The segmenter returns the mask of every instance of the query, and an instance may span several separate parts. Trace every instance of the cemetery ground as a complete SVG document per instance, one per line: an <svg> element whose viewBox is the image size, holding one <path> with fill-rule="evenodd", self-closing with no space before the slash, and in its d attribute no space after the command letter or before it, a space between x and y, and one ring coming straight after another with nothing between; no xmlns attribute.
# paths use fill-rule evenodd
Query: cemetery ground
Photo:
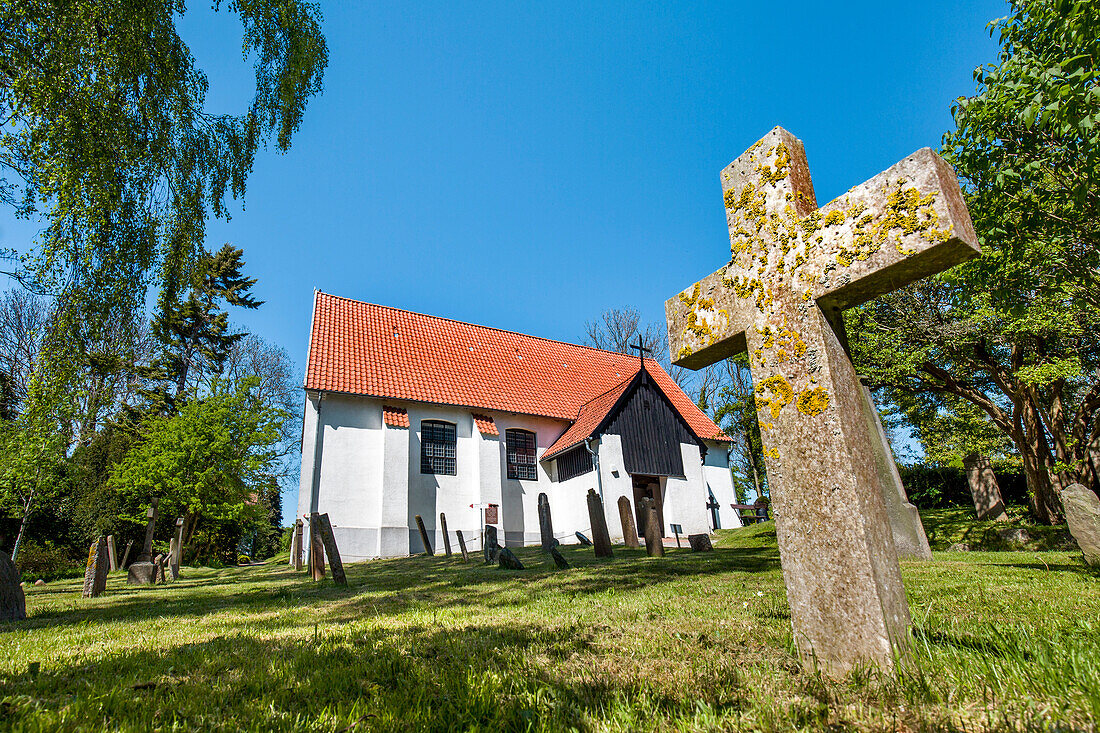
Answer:
<svg viewBox="0 0 1100 733"><path fill-rule="evenodd" d="M903 562L903 574L915 620L911 662L891 679L865 669L836 682L800 668L794 649L772 523L720 534L713 554L671 549L664 559L617 547L612 560L595 560L590 548L562 547L573 569L558 572L537 547L517 551L527 570L507 571L454 557L420 557L347 565L350 588L314 582L277 560L259 566L219 569L186 568L177 583L149 588L127 587L124 573L111 574L107 596L81 600L79 578L27 587L28 620L0 626L0 729L17 731L125 729L398 730L792 730L984 730L1093 729L1100 718L1100 576L1085 567L1079 552L936 552L933 562ZM949 512L926 518L935 545L955 539Z"/></svg>

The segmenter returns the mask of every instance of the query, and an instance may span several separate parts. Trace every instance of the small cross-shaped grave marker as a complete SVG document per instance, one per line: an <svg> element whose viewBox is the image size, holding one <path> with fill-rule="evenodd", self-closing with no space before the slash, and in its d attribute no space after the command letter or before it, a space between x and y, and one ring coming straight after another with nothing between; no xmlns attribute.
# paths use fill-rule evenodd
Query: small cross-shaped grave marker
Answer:
<svg viewBox="0 0 1100 733"><path fill-rule="evenodd" d="M923 149L818 209L802 142L777 126L721 172L732 254L729 264L665 303L673 363L697 369L747 349L754 383L784 575L797 645L805 661L822 663L832 674L843 674L863 660L889 665L906 648L910 616L863 408L862 388L849 358L841 311L963 261L979 252L969 215L952 169L930 149Z"/></svg>

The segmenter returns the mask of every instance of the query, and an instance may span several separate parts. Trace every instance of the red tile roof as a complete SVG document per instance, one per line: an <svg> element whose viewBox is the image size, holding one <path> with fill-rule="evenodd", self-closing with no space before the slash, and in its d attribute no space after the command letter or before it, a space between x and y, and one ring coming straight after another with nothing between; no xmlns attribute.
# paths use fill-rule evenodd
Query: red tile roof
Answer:
<svg viewBox="0 0 1100 733"><path fill-rule="evenodd" d="M410 427L410 423L406 409L387 406L383 406L383 419L386 424L395 427L401 427L406 428Z"/></svg>
<svg viewBox="0 0 1100 733"><path fill-rule="evenodd" d="M575 421L543 454L542 460L547 460L588 438L615 405L633 379L632 375L618 385L581 406Z"/></svg>
<svg viewBox="0 0 1100 733"><path fill-rule="evenodd" d="M316 292L305 385L306 389L338 392L551 417L579 422L582 409L596 398L626 383L639 370L637 357L351 300ZM728 440L653 359L646 359L646 368L698 436L711 439Z"/></svg>
<svg viewBox="0 0 1100 733"><path fill-rule="evenodd" d="M491 417L474 413L472 416L477 427L480 433L486 435L494 435L499 436L499 431Z"/></svg>

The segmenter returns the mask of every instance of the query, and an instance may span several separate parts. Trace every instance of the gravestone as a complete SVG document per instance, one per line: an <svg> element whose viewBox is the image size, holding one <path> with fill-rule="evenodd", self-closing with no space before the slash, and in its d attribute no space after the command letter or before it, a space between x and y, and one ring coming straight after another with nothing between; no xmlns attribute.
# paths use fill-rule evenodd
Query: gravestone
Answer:
<svg viewBox="0 0 1100 733"><path fill-rule="evenodd" d="M998 482L989 457L978 453L971 453L963 458L963 464L966 471L968 482L976 512L978 520L1008 521Z"/></svg>
<svg viewBox="0 0 1100 733"><path fill-rule="evenodd" d="M458 540L463 562L469 562L469 557L464 538L463 534L461 530L456 530L456 536Z"/></svg>
<svg viewBox="0 0 1100 733"><path fill-rule="evenodd" d="M156 555L153 563L156 569L155 576L155 582L161 584L166 583L165 565L166 557L167 556L162 553Z"/></svg>
<svg viewBox="0 0 1100 733"><path fill-rule="evenodd" d="M309 515L309 533L310 543L309 562L311 577L314 581L321 581L325 575L324 546L321 536L321 528L320 517L318 513L314 512Z"/></svg>
<svg viewBox="0 0 1100 733"><path fill-rule="evenodd" d="M503 548L499 550L498 559L498 566L504 569L523 570L524 566L509 548Z"/></svg>
<svg viewBox="0 0 1100 733"><path fill-rule="evenodd" d="M134 542L133 540L129 540L124 551L121 566L122 569L127 569L129 566L128 562L132 549Z"/></svg>
<svg viewBox="0 0 1100 733"><path fill-rule="evenodd" d="M324 513L319 515L319 523L321 539L335 585L347 586L346 577L328 514Z"/></svg>
<svg viewBox="0 0 1100 733"><path fill-rule="evenodd" d="M575 535L582 546L592 546L593 544L591 540L585 535L578 531L575 534Z"/></svg>
<svg viewBox="0 0 1100 733"><path fill-rule="evenodd" d="M555 565L558 569L569 569L570 565L561 553L556 544L550 548L549 553L554 561Z"/></svg>
<svg viewBox="0 0 1100 733"><path fill-rule="evenodd" d="M647 555L651 557L665 556L664 547L660 529L661 525L655 501L651 498L646 497L641 499L641 503L645 520L645 538Z"/></svg>
<svg viewBox="0 0 1100 733"><path fill-rule="evenodd" d="M82 597L87 598L97 597L105 591L109 568L109 562L106 537L100 535L96 540L92 541L88 555L82 593Z"/></svg>
<svg viewBox="0 0 1100 733"><path fill-rule="evenodd" d="M538 495L537 503L538 507L538 514L540 526L540 533L542 549L547 552L553 547L553 540L554 540L551 513L547 494L544 492Z"/></svg>
<svg viewBox="0 0 1100 733"><path fill-rule="evenodd" d="M497 530L495 526L489 524L485 525L483 546L484 560L485 564L491 564L496 562L500 548L497 538Z"/></svg>
<svg viewBox="0 0 1100 733"><path fill-rule="evenodd" d="M0 551L0 622L22 620L26 618L26 610L25 595L21 585L19 571L15 564L6 553Z"/></svg>
<svg viewBox="0 0 1100 733"><path fill-rule="evenodd" d="M106 539L107 544L108 564L110 572L115 572L118 568L116 546L114 535L108 535Z"/></svg>
<svg viewBox="0 0 1100 733"><path fill-rule="evenodd" d="M932 560L932 553L917 508L909 502L879 413L873 401L870 389L861 383L864 409L875 463L875 470L880 484L896 550L899 556L923 560Z"/></svg>
<svg viewBox="0 0 1100 733"><path fill-rule="evenodd" d="M1093 566L1100 566L1100 500L1095 493L1080 484L1073 484L1060 492L1070 533L1077 542L1084 556L1086 563Z"/></svg>
<svg viewBox="0 0 1100 733"><path fill-rule="evenodd" d="M178 564L176 564L175 560L177 552L177 541L175 537L170 538L170 547L168 555L168 569L169 575L173 581L178 580Z"/></svg>
<svg viewBox="0 0 1100 733"><path fill-rule="evenodd" d="M624 496L620 496L617 503L624 539L624 543L627 548L636 548L640 547L638 536L636 531L632 508L629 499Z"/></svg>
<svg viewBox="0 0 1100 733"><path fill-rule="evenodd" d="M422 517L419 515L415 515L415 521L417 525L422 542L424 554L428 556L434 556L433 548L428 536Z"/></svg>
<svg viewBox="0 0 1100 733"><path fill-rule="evenodd" d="M693 552L708 552L713 551L713 547L709 537L707 534L692 534L688 536L689 544Z"/></svg>
<svg viewBox="0 0 1100 733"><path fill-rule="evenodd" d="M147 511L147 523L145 539L142 551L133 563L128 566L128 575L127 582L132 585L154 585L156 581L156 567L153 562L153 541L159 498L154 496Z"/></svg>
<svg viewBox="0 0 1100 733"><path fill-rule="evenodd" d="M441 512L440 515L440 523L443 539L445 552L445 556L450 557L452 553L447 524L445 514Z"/></svg>
<svg viewBox="0 0 1100 733"><path fill-rule="evenodd" d="M294 533L292 537L292 553L291 562L295 571L300 571L304 568L303 555L303 522L300 518L295 521L294 529Z"/></svg>
<svg viewBox="0 0 1100 733"><path fill-rule="evenodd" d="M589 489L587 496L587 503L590 520L595 557L612 557L613 553L605 516L602 500L594 489Z"/></svg>
<svg viewBox="0 0 1100 733"><path fill-rule="evenodd" d="M681 537L680 536L683 527L679 524L671 524L670 526L675 536L677 548L682 549Z"/></svg>
<svg viewBox="0 0 1100 733"><path fill-rule="evenodd" d="M170 552L169 566L173 580L177 580L180 574L180 567L182 563L183 543L183 539L184 517L178 517L175 526L176 530L175 537L175 546L174 551Z"/></svg>
<svg viewBox="0 0 1100 733"><path fill-rule="evenodd" d="M907 648L910 618L883 488L876 471L876 439L869 434L862 387L849 358L841 311L980 254L973 228L953 171L929 148L920 151L818 209L802 142L778 126L721 172L733 256L727 265L666 302L670 348L675 365L697 369L747 350L776 517L778 539L795 639L804 662L838 676L865 661L889 667Z"/></svg>

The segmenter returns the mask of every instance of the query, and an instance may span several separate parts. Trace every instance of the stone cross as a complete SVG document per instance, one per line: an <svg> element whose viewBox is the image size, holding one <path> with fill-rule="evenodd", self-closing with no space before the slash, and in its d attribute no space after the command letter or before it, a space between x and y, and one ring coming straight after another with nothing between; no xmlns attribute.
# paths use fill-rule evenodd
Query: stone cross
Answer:
<svg viewBox="0 0 1100 733"><path fill-rule="evenodd" d="M553 546L553 540L554 540L551 513L547 494L544 492L539 494L537 500L542 550L548 553Z"/></svg>
<svg viewBox="0 0 1100 733"><path fill-rule="evenodd" d="M138 557L136 562L150 562L153 558L152 550L159 498L154 496L146 513L147 519L147 525L145 538L142 552Z"/></svg>
<svg viewBox="0 0 1100 733"><path fill-rule="evenodd" d="M624 496L620 496L617 502L624 539L624 543L626 547L635 549L640 546L632 510L629 499Z"/></svg>
<svg viewBox="0 0 1100 733"><path fill-rule="evenodd" d="M445 513L441 512L440 515L440 523L445 551L445 555L448 557L452 556L452 552Z"/></svg>
<svg viewBox="0 0 1100 733"><path fill-rule="evenodd" d="M434 551L421 515L415 515L415 521L417 525L422 542L424 555L434 556Z"/></svg>
<svg viewBox="0 0 1100 733"><path fill-rule="evenodd" d="M593 548L596 557L612 557L613 553L602 501L594 489L589 489L587 496L587 502L591 525Z"/></svg>
<svg viewBox="0 0 1100 733"><path fill-rule="evenodd" d="M978 453L971 453L963 458L963 463L976 512L978 520L1008 521L998 482L989 457Z"/></svg>
<svg viewBox="0 0 1100 733"><path fill-rule="evenodd" d="M732 254L729 264L665 302L671 350L675 365L698 369L739 352L748 351L776 518L778 539L796 643L805 663L819 662L832 675L842 675L863 660L888 666L906 649L910 616L863 406L863 390L848 354L842 311L979 254L971 222L953 171L931 149L923 149L818 209L802 142L777 126L721 173Z"/></svg>
<svg viewBox="0 0 1100 733"><path fill-rule="evenodd" d="M651 498L646 497L641 499L642 508L645 519L645 529L644 533L646 545L647 555L651 557L657 557L664 556L663 540L660 530L660 522L655 501Z"/></svg>

